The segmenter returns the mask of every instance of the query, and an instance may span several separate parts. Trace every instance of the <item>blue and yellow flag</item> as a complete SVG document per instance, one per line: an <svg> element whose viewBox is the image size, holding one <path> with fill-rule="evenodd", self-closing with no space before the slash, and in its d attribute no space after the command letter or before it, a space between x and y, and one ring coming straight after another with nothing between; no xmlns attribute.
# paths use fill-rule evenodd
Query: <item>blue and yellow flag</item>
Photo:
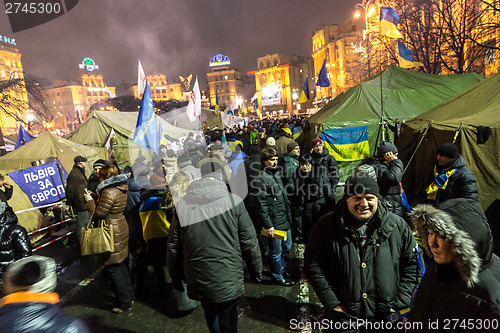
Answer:
<svg viewBox="0 0 500 333"><path fill-rule="evenodd" d="M16 143L15 148L16 149L31 141L32 139L30 135L27 132L22 125L19 125L19 129Z"/></svg>
<svg viewBox="0 0 500 333"><path fill-rule="evenodd" d="M369 145L367 133L367 126L359 126L361 127L340 128L324 130L321 135L321 138L324 144L337 161L353 161L362 160L368 156L369 156Z"/></svg>
<svg viewBox="0 0 500 333"><path fill-rule="evenodd" d="M216 90L215 107L215 111L216 115L218 115L220 110L220 105L219 101L218 90Z"/></svg>
<svg viewBox="0 0 500 333"><path fill-rule="evenodd" d="M151 150L156 154L158 153L159 141L158 143L159 135L157 134L158 130L151 92L149 85L146 79L146 84L141 104L134 135L133 142L140 145L145 148Z"/></svg>
<svg viewBox="0 0 500 333"><path fill-rule="evenodd" d="M405 46L404 43L399 40L398 41L398 49L399 55L398 53L399 66L403 68L410 68L414 67L423 66L423 63L419 62L414 62L413 60L413 56L411 52L408 47Z"/></svg>
<svg viewBox="0 0 500 333"><path fill-rule="evenodd" d="M397 39L402 37L401 33L397 29L397 25L400 21L397 13L392 7L380 7L380 31L381 35L386 36Z"/></svg>
<svg viewBox="0 0 500 333"><path fill-rule="evenodd" d="M310 94L309 90L308 77L306 76L305 82L303 86L303 88L300 94L299 100L298 101L299 103L303 103L310 99Z"/></svg>
<svg viewBox="0 0 500 333"><path fill-rule="evenodd" d="M262 118L260 108L259 110L258 100L259 99L255 98L254 103L254 108L257 115L257 117Z"/></svg>
<svg viewBox="0 0 500 333"><path fill-rule="evenodd" d="M293 129L293 139L296 140L303 132L303 130L301 126L295 126Z"/></svg>
<svg viewBox="0 0 500 333"><path fill-rule="evenodd" d="M240 106L238 114L241 115L246 114L247 112L247 107L245 102L244 101L242 106Z"/></svg>
<svg viewBox="0 0 500 333"><path fill-rule="evenodd" d="M328 87L330 86L330 82L329 80L327 71L326 66L326 59L325 59L322 66L320 71L318 75L318 79L316 83L316 86L323 87Z"/></svg>

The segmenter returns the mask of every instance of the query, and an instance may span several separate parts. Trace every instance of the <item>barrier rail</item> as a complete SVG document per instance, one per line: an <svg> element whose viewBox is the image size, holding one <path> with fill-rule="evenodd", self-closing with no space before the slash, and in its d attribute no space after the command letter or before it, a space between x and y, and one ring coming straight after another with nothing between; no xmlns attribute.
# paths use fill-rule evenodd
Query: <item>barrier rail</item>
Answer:
<svg viewBox="0 0 500 333"><path fill-rule="evenodd" d="M74 233L75 233L75 231L71 231L57 238L39 246L32 250L33 253L39 250L40 249L45 247L53 243L69 236Z"/></svg>

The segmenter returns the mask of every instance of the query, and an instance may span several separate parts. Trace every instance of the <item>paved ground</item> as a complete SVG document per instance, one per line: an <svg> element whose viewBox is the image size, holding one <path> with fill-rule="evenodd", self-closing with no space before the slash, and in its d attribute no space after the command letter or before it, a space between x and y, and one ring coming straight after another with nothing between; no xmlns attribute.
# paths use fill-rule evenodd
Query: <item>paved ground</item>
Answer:
<svg viewBox="0 0 500 333"><path fill-rule="evenodd" d="M59 242L36 254L54 256L59 264L60 273L57 292L61 295L63 311L66 315L80 318L85 321L94 332L138 332L145 333L168 332L208 332L201 305L192 311L180 313L175 310L174 296L170 287L162 291L153 286L149 294L138 296L131 312L119 314L110 313L113 300L113 295L101 274L102 269L91 261L78 259L78 254L74 247L65 247ZM283 287L270 284L269 275L266 267L263 284L258 284L250 280L245 281L246 294L240 301L239 332L284 332L291 331L291 320L302 321L309 320L320 321L322 310L315 294L304 279L295 279L298 283L292 287ZM292 247L293 257L291 264L292 272L300 277L301 271L303 246ZM151 284L155 287L153 272L149 275Z"/></svg>

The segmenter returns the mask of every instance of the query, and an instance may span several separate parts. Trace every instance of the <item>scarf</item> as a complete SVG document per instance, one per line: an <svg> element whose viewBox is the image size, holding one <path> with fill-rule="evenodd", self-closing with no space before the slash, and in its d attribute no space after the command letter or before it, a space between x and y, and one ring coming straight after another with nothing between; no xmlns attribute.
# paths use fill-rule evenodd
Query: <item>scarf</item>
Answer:
<svg viewBox="0 0 500 333"><path fill-rule="evenodd" d="M442 189L443 190L445 189L448 183L449 178L458 170L456 169L452 169L448 171L445 173L438 173L435 165L434 169L435 179L427 188L426 191L427 195L427 199L432 201L436 201L436 204L438 204L438 197L437 199L438 190Z"/></svg>

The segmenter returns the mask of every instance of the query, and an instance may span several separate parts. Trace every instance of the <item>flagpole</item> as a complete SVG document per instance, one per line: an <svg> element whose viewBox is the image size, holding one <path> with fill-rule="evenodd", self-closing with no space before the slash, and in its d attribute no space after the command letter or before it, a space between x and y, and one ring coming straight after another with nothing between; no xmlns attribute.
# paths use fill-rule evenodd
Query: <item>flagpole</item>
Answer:
<svg viewBox="0 0 500 333"><path fill-rule="evenodd" d="M383 77L382 70L382 48L380 48L379 55L380 61L381 67L380 65L381 70L380 77L380 92L381 112L381 116L382 134L382 141L385 141L384 121L384 116L383 97L383 84L382 75ZM385 45L386 45L385 41L386 37L384 36L382 36L384 46Z"/></svg>

